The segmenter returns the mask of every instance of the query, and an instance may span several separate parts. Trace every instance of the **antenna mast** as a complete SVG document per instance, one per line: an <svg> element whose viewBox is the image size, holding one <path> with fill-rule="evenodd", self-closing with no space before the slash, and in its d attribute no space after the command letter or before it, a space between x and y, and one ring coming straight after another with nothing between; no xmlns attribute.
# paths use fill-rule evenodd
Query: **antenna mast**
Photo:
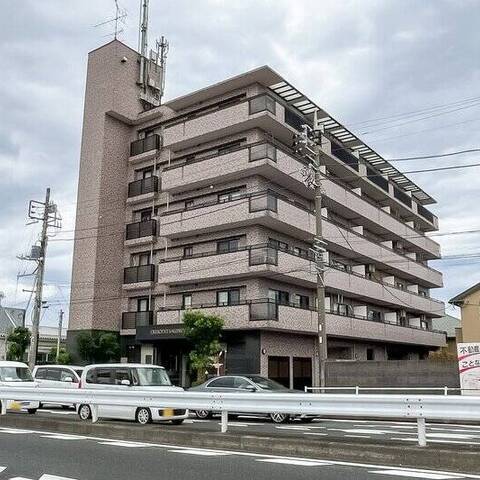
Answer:
<svg viewBox="0 0 480 480"><path fill-rule="evenodd" d="M161 40L156 42L156 50L152 50L148 54L148 34L149 0L140 0L140 15L139 26L138 49L140 56L140 70L138 83L141 89L140 96L146 110L159 106L164 93L165 85L165 81L166 59L169 47L168 41L162 36Z"/></svg>

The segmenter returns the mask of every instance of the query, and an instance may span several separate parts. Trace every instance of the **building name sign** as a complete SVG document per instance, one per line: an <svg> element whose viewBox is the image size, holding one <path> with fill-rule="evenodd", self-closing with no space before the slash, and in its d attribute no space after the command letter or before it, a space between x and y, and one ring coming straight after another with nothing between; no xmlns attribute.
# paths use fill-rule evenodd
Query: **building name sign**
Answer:
<svg viewBox="0 0 480 480"><path fill-rule="evenodd" d="M457 347L460 382L463 395L480 395L480 343L459 343Z"/></svg>
<svg viewBox="0 0 480 480"><path fill-rule="evenodd" d="M137 327L137 334L136 336L138 340L151 340L167 338L184 338L183 324L173 324L171 325L159 325L151 326Z"/></svg>

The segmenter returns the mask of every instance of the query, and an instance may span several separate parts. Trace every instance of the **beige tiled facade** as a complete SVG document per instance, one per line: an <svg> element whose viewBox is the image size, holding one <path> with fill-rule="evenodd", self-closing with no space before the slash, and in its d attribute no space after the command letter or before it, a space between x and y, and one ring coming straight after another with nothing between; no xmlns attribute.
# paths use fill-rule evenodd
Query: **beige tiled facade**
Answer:
<svg viewBox="0 0 480 480"><path fill-rule="evenodd" d="M84 330L107 330L121 332L123 359L163 363L179 383L188 383L185 360L189 349L181 335L182 314L188 307L223 316L226 371L268 374L291 386L317 381L314 345L318 329L316 309L316 276L311 249L315 230L314 194L301 177L305 162L290 148L299 123L312 121L272 88L284 80L266 66L165 103L159 107L145 111L139 98L137 53L115 40L89 54L74 253L69 341L73 346L77 332ZM384 176L377 182L371 172L375 167L355 153L355 169L339 153L334 138L325 131L322 140L324 207L322 211L324 236L327 243L326 299L329 358L333 360L419 358L445 343L445 334L431 330L431 318L443 316L444 305L430 297L430 289L442 286L442 274L428 266L428 261L440 257L439 245L425 234L438 228L437 218L422 206L431 200L400 189ZM340 148L353 154L346 144Z"/></svg>

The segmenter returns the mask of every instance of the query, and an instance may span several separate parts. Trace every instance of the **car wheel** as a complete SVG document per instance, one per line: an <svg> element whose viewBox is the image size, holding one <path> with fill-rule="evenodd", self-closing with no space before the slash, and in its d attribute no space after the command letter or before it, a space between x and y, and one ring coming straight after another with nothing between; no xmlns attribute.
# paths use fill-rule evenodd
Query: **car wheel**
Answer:
<svg viewBox="0 0 480 480"><path fill-rule="evenodd" d="M142 425L146 425L152 421L150 409L143 407L137 409L136 416L136 422Z"/></svg>
<svg viewBox="0 0 480 480"><path fill-rule="evenodd" d="M213 413L207 410L196 410L195 413L196 417L200 419L209 419L213 417Z"/></svg>
<svg viewBox="0 0 480 480"><path fill-rule="evenodd" d="M269 415L271 419L273 422L278 424L285 423L289 420L289 415L287 414L277 413L273 413Z"/></svg>
<svg viewBox="0 0 480 480"><path fill-rule="evenodd" d="M78 412L78 414L81 420L86 421L92 418L92 414L89 405L83 404L85 405L80 405Z"/></svg>
<svg viewBox="0 0 480 480"><path fill-rule="evenodd" d="M300 418L300 420L302 423L311 423L314 419L314 417L304 417Z"/></svg>
<svg viewBox="0 0 480 480"><path fill-rule="evenodd" d="M173 425L179 425L183 424L184 420L185 419L176 419L171 421Z"/></svg>
<svg viewBox="0 0 480 480"><path fill-rule="evenodd" d="M28 414L35 414L37 410L36 408L29 408L31 409L27 409Z"/></svg>

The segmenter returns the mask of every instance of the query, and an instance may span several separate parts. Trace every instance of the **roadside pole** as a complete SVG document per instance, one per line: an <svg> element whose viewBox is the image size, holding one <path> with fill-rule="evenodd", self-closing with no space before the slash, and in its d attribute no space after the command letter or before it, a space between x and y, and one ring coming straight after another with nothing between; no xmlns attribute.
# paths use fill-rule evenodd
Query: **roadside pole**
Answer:
<svg viewBox="0 0 480 480"><path fill-rule="evenodd" d="M64 313L63 310L60 310L59 315L59 320L58 331L57 342L56 359L56 363L57 365L59 361L60 347L62 333L63 321L63 317Z"/></svg>

